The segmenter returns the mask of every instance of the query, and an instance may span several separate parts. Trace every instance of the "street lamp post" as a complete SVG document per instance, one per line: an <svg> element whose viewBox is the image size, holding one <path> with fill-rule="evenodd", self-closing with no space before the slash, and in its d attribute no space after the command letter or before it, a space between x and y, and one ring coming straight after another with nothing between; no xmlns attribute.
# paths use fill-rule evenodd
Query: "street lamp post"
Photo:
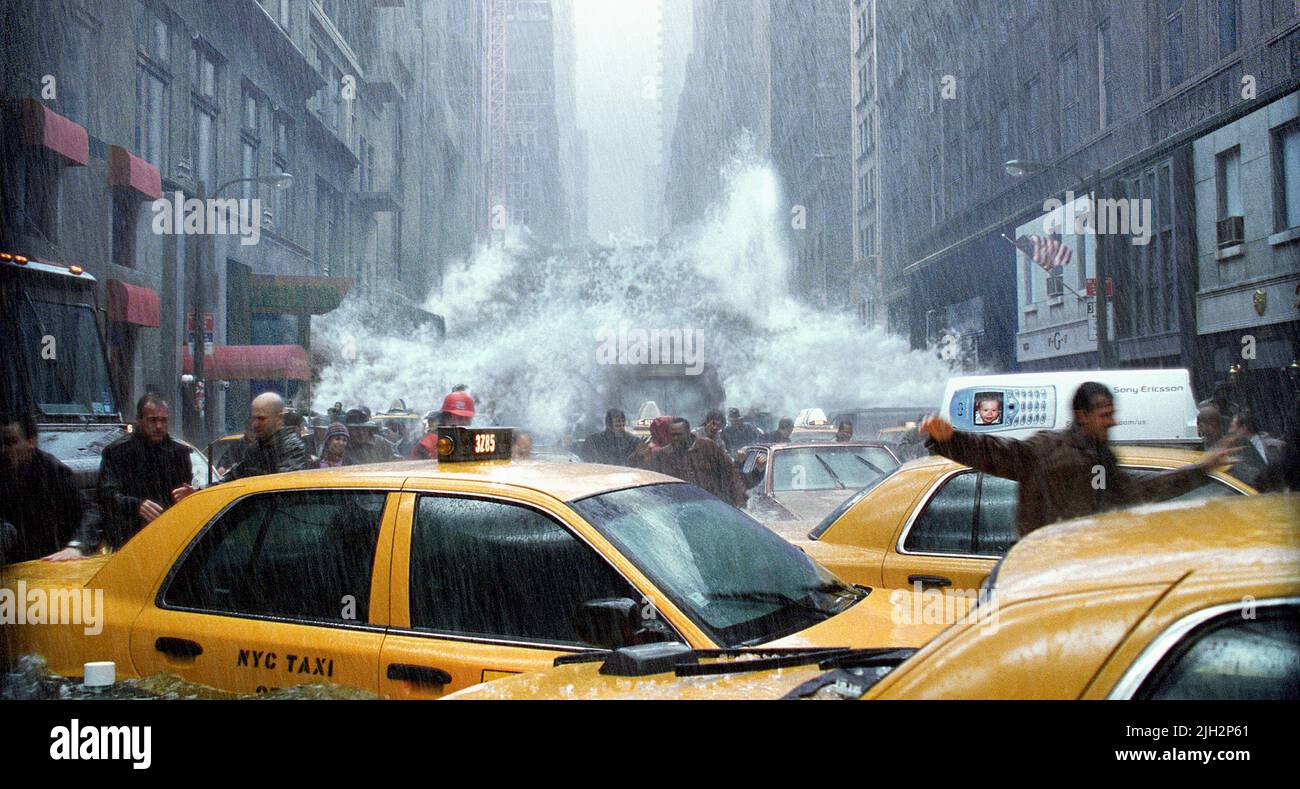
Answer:
<svg viewBox="0 0 1300 789"><path fill-rule="evenodd" d="M196 242L193 247L194 261L194 271L193 324L192 339L194 350L192 354L195 395L200 385L204 387L204 411L200 413L197 434L198 446L206 446L209 438L208 394L205 382L205 363L203 283L203 255L208 254L215 261L215 236L206 228L209 241L205 244ZM270 176L252 177L231 179L221 184L212 194L212 199L218 198L223 190L235 184L249 182L271 185L279 189L287 189L293 185L293 176L287 172ZM200 179L196 181L194 195L206 213L206 182Z"/></svg>
<svg viewBox="0 0 1300 789"><path fill-rule="evenodd" d="M1098 365L1101 370L1114 367L1114 355L1111 347L1108 322L1107 261L1102 238L1098 234L1094 246L1095 255L1094 268L1096 287L1096 309ZM1058 165L1021 160L1009 160L1004 165L1006 173L1013 177L1021 177L1038 173L1049 169L1064 173L1078 180L1085 194L1092 194L1091 220L1094 224L1094 235L1096 235L1097 208L1102 184L1101 171L1095 170L1091 179L1072 170Z"/></svg>

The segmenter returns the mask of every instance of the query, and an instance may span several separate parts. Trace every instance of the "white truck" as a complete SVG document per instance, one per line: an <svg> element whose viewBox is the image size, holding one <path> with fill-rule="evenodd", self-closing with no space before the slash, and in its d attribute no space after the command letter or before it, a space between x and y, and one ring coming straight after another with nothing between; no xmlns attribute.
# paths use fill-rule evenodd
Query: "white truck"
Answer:
<svg viewBox="0 0 1300 789"><path fill-rule="evenodd" d="M1193 393L1188 369L1123 369L1117 370L1020 373L953 377L949 379L939 413L961 430L1023 438L1041 430L1065 428L1073 418L1072 399L1077 388L1086 381L1096 381L1109 387L1115 396L1117 425L1110 432L1111 441L1118 443L1201 448L1196 428L1197 405Z"/></svg>

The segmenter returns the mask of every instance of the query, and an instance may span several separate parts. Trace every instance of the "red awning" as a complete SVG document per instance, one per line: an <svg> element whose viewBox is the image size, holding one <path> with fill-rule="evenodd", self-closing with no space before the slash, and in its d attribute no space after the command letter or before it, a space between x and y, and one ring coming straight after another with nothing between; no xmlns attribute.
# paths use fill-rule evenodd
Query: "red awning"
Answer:
<svg viewBox="0 0 1300 789"><path fill-rule="evenodd" d="M144 160L134 155L120 146L113 145L108 148L109 172L109 184L130 187L149 199L157 200L162 197L161 179L159 170Z"/></svg>
<svg viewBox="0 0 1300 789"><path fill-rule="evenodd" d="M109 279L107 283L108 295L108 316L109 320L156 328L160 327L160 297L156 291L145 287L133 285L114 279Z"/></svg>
<svg viewBox="0 0 1300 789"><path fill-rule="evenodd" d="M303 347L296 345L243 345L239 346L216 346L212 355L205 356L204 367L204 378L234 380L260 379L265 380L310 380L311 374L307 352ZM183 372L191 374L193 365L188 345L183 347Z"/></svg>
<svg viewBox="0 0 1300 789"><path fill-rule="evenodd" d="M22 139L25 144L41 146L59 154L71 163L79 165L87 165L89 160L88 133L83 127L51 110L37 101L25 99L22 108Z"/></svg>

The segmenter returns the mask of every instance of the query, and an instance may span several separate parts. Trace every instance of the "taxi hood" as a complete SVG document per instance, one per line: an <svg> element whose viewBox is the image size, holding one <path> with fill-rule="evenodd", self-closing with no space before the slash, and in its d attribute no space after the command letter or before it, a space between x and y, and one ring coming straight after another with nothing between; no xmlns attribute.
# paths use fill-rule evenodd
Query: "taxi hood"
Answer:
<svg viewBox="0 0 1300 789"><path fill-rule="evenodd" d="M789 636L763 643L760 647L790 648L916 648L922 646L945 628L944 624L909 623L910 613L891 602L889 589L875 588L861 601L831 618Z"/></svg>
<svg viewBox="0 0 1300 789"><path fill-rule="evenodd" d="M1152 504L1069 521L1036 530L1013 547L998 567L995 588L999 593L1036 597L1145 583L1172 583L1190 572L1260 576L1295 573L1300 564L1300 494L1291 493Z"/></svg>

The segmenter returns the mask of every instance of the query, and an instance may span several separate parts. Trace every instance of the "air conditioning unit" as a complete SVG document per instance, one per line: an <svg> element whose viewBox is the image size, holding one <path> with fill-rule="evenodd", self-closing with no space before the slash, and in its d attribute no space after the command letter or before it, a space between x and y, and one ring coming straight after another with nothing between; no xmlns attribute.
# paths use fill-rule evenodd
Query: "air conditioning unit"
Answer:
<svg viewBox="0 0 1300 789"><path fill-rule="evenodd" d="M1046 288L1048 297L1059 297L1063 296L1063 276L1048 276L1046 283Z"/></svg>
<svg viewBox="0 0 1300 789"><path fill-rule="evenodd" d="M1218 221L1216 226L1218 246L1221 248L1242 243L1244 239L1244 216L1230 216Z"/></svg>

